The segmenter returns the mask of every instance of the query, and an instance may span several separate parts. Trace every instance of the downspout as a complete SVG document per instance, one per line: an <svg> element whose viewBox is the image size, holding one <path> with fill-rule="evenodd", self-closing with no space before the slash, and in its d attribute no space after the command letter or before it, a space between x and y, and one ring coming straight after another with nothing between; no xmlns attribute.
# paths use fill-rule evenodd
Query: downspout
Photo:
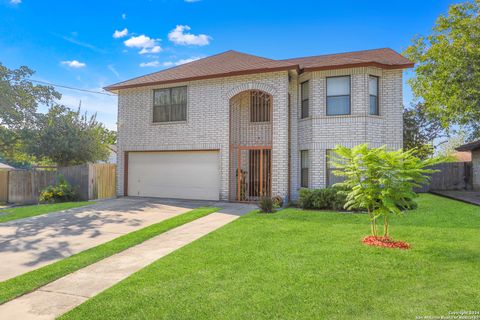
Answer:
<svg viewBox="0 0 480 320"><path fill-rule="evenodd" d="M291 200L291 96L289 91L288 94L288 108L287 106L288 112L288 123L287 127L288 137L288 185L288 191L287 195L288 197L287 201L290 202ZM288 81L289 79L288 87L289 87L291 79L289 74L288 76Z"/></svg>

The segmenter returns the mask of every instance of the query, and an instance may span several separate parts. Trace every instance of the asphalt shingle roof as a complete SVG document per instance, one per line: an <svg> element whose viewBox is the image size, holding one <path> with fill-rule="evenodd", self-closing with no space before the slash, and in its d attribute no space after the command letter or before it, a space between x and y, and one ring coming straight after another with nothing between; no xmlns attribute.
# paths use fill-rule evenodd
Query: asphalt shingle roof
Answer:
<svg viewBox="0 0 480 320"><path fill-rule="evenodd" d="M232 50L167 69L128 80L108 86L106 90L113 91L121 89L152 85L222 77L239 75L287 70L295 70L299 72L365 66L372 66L390 69L409 68L414 66L412 62L390 48L334 54L279 60L275 60L238 52Z"/></svg>

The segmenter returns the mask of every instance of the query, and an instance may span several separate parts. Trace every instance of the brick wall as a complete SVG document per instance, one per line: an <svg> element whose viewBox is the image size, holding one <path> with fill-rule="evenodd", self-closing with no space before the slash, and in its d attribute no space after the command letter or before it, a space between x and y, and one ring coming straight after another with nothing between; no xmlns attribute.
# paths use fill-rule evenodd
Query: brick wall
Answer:
<svg viewBox="0 0 480 320"><path fill-rule="evenodd" d="M291 186L292 198L296 199L300 183L300 173L299 156L300 150L310 150L310 187L320 188L326 186L326 149L332 149L338 144L352 146L366 142L374 146L386 145L396 149L402 147L403 141L402 136L403 126L402 111L402 71L362 67L358 68L322 71L302 74L298 76L294 73L280 72L222 78L166 85L120 90L119 95L118 122L118 195L123 195L124 152L146 150L191 150L214 149L220 150L220 199L228 200L229 180L229 99L243 91L253 89L262 90L272 95L273 99L272 184L272 194L286 196L288 189L288 124L291 128ZM153 89L181 85L187 85L188 91L187 121L179 123L156 124L152 123ZM351 75L352 114L345 116L326 116L326 77L327 76ZM380 76L379 96L380 106L380 116L369 116L368 75ZM310 79L310 116L306 119L300 119L299 83ZM288 113L288 93L291 99L290 117Z"/></svg>
<svg viewBox="0 0 480 320"><path fill-rule="evenodd" d="M473 180L473 189L476 191L480 191L480 150L474 150L476 151L472 151L472 162Z"/></svg>
<svg viewBox="0 0 480 320"><path fill-rule="evenodd" d="M273 96L273 114L272 169L275 173L272 178L272 194L285 196L287 192L287 168L288 164L287 149L287 118L288 76L286 71L279 72L196 81L171 85L166 85L120 90L118 104L118 172L117 195L123 195L124 167L124 151L159 150L195 150L216 149L220 150L220 199L228 200L229 160L229 99L242 91L253 89L263 90ZM172 123L152 123L153 89L176 86L186 85L188 97L187 118L186 122Z"/></svg>
<svg viewBox="0 0 480 320"><path fill-rule="evenodd" d="M366 142L375 147L386 145L393 149L402 148L403 142L402 70L384 70L376 68L357 68L322 71L302 74L291 81L290 89L293 104L292 108L297 110L291 112L293 127L297 127L296 138L292 143L292 198L297 199L300 182L299 154L301 150L309 150L310 161L309 184L311 188L322 188L326 186L326 149L332 149L338 144L350 147ZM326 116L326 77L349 75L351 79L351 115ZM369 75L378 76L380 81L379 86L379 96L380 116L369 115L369 100L368 85ZM309 79L310 91L310 116L305 119L300 119L300 101L298 84Z"/></svg>

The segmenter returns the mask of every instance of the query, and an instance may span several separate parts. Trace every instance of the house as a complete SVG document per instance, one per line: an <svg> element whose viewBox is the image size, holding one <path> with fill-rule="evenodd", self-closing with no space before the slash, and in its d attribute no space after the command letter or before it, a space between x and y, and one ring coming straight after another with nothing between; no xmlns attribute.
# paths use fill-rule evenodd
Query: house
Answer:
<svg viewBox="0 0 480 320"><path fill-rule="evenodd" d="M115 145L108 145L109 152L108 159L105 161L98 161L98 163L102 163L115 164L117 163L117 146Z"/></svg>
<svg viewBox="0 0 480 320"><path fill-rule="evenodd" d="M1 163L0 161L0 171L2 170L6 171L15 170L15 168L4 163Z"/></svg>
<svg viewBox="0 0 480 320"><path fill-rule="evenodd" d="M465 144L455 149L458 151L464 152L466 151L471 153L472 169L472 181L473 189L476 191L480 191L480 140L478 140L467 144Z"/></svg>
<svg viewBox="0 0 480 320"><path fill-rule="evenodd" d="M296 200L300 187L321 188L331 185L335 180L327 157L338 143L349 147L362 143L399 149L403 144L402 69L414 67L412 62L391 49L381 49L280 60L270 59L233 51L226 52L108 86L104 89L118 94L118 195L240 201L255 201L263 194Z"/></svg>

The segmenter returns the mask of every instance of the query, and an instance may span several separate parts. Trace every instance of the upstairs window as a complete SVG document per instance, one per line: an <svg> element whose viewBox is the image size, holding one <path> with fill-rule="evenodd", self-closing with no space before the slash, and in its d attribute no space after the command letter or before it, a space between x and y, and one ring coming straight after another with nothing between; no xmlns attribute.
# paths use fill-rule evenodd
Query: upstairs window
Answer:
<svg viewBox="0 0 480 320"><path fill-rule="evenodd" d="M369 79L369 95L370 107L369 111L370 115L379 115L379 105L378 92L379 78L375 76L370 76Z"/></svg>
<svg viewBox="0 0 480 320"><path fill-rule="evenodd" d="M269 94L259 91L254 90L250 92L250 100L251 104L250 113L250 118L251 122L270 122L271 99Z"/></svg>
<svg viewBox="0 0 480 320"><path fill-rule="evenodd" d="M303 188L308 188L309 184L309 151L307 150L301 150L300 153L301 170L300 185Z"/></svg>
<svg viewBox="0 0 480 320"><path fill-rule="evenodd" d="M307 118L309 115L309 81L304 81L306 82L301 83L301 118Z"/></svg>
<svg viewBox="0 0 480 320"><path fill-rule="evenodd" d="M350 114L351 110L350 104L351 100L350 97L351 93L350 76L343 76L339 77L327 77L327 115L346 115Z"/></svg>
<svg viewBox="0 0 480 320"><path fill-rule="evenodd" d="M154 123L170 122L181 121L186 121L187 107L187 87L177 87L161 89L154 90L153 120Z"/></svg>

